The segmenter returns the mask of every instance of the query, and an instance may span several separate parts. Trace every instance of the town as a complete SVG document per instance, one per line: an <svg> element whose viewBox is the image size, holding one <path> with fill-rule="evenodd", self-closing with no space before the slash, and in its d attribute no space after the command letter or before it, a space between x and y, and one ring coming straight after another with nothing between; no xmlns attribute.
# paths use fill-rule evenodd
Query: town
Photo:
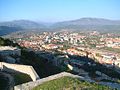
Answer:
<svg viewBox="0 0 120 90"><path fill-rule="evenodd" d="M104 34L101 34L101 33L97 31L81 32L76 32L63 31L59 32L50 32L36 33L38 34L32 33L24 35L17 35L17 37L11 38L15 42L17 42L20 46L25 47L30 50L36 51L39 52L44 51L53 52L51 53L57 52L65 54L75 55L82 56L86 56L95 60L102 64L103 64L109 67L115 66L116 68L119 67L120 67L120 36L118 35L108 33Z"/></svg>
<svg viewBox="0 0 120 90"><path fill-rule="evenodd" d="M120 9L119 0L28 0L0 0L0 90L120 90L120 13Z"/></svg>
<svg viewBox="0 0 120 90"><path fill-rule="evenodd" d="M99 82L100 84L107 85L113 88L120 88L119 86L120 62L120 55L119 57L120 51L119 53L120 47L120 38L119 34L107 33L101 33L97 31L81 32L70 31L62 30L64 31L54 32L37 32L24 33L26 32L20 33L22 32L14 33L11 35L6 36L4 37L9 37L14 43L18 43L18 45L19 45L29 52L33 52L39 56L40 57L44 58L44 60L59 68L63 71L71 72L72 73L81 76L85 77L87 81L92 82ZM13 57L5 57L5 54L4 56L4 60L9 63L21 63L20 58L16 59L10 59ZM19 56L21 51L18 49L17 51L19 52L18 55ZM36 78L33 80L37 80L38 75L37 77L33 77ZM6 52L0 52L3 54ZM107 82L104 81L108 80L107 81ZM2 51L2 46L1 49Z"/></svg>

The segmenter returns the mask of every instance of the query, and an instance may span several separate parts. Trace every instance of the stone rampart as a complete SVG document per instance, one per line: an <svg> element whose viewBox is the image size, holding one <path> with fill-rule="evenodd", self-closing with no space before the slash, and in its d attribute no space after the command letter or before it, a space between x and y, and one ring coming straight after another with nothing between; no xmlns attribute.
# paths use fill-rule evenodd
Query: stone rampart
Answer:
<svg viewBox="0 0 120 90"><path fill-rule="evenodd" d="M36 72L32 66L24 65L15 64L11 64L3 62L0 62L0 69L3 71L15 72L16 71L27 74L31 77L33 81L37 81L35 80L39 79L39 77Z"/></svg>
<svg viewBox="0 0 120 90"><path fill-rule="evenodd" d="M15 90L31 90L36 86L37 86L45 82L59 78L65 76L67 76L79 78L82 80L86 80L82 77L77 75L75 75L65 72L63 72L61 73L49 76L45 78L37 80L38 81L33 81L19 85L15 86L14 89Z"/></svg>
<svg viewBox="0 0 120 90"><path fill-rule="evenodd" d="M67 76L75 78L79 78L80 80L84 80L90 82L94 82L96 81L92 80L88 77L84 77L80 76L65 72L61 72L63 73L56 74L42 79L36 80L38 81L33 81L26 83L24 83L20 85L14 86L14 90L31 90L35 87L39 85L44 83L45 82L56 79L62 77ZM107 83L105 82L101 82L97 83L99 84L111 87L112 88L116 88L120 89L120 84L108 82Z"/></svg>

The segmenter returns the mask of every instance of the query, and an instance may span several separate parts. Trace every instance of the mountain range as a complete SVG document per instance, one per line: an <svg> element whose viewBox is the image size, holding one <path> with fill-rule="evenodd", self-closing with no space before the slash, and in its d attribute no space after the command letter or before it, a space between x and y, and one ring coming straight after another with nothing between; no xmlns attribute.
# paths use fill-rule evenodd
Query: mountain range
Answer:
<svg viewBox="0 0 120 90"><path fill-rule="evenodd" d="M81 19L66 21L54 23L50 24L51 23L42 23L41 21L41 23L28 20L17 20L6 22L0 22L0 35L3 35L11 33L11 32L20 31L33 30L42 31L46 30L44 31L52 31L50 30L54 31L53 30L55 31L63 29L70 30L70 29L73 30L80 30L78 31L85 30L90 30L105 31L112 32L110 31L115 32L113 31L118 32L120 32L120 20L112 20L100 18L81 18Z"/></svg>

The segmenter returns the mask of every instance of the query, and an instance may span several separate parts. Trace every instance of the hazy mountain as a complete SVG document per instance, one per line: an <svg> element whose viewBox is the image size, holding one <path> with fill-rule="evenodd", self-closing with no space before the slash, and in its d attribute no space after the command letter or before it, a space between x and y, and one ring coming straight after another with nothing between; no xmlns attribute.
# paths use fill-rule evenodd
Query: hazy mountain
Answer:
<svg viewBox="0 0 120 90"><path fill-rule="evenodd" d="M1 21L0 26L4 26L15 27L20 27L24 29L32 29L45 28L45 25L41 23L33 22L35 21L23 20L13 20L15 21L6 22L2 22Z"/></svg>
<svg viewBox="0 0 120 90"><path fill-rule="evenodd" d="M55 23L56 24L52 25L52 29L53 28L60 29L58 28L62 29L66 29L81 30L91 30L106 31L120 31L120 20L111 20L100 18L82 18L80 19L74 20L61 22Z"/></svg>
<svg viewBox="0 0 120 90"><path fill-rule="evenodd" d="M0 26L0 35L4 35L14 32L18 31L22 31L23 29L19 27L12 27L4 26Z"/></svg>
<svg viewBox="0 0 120 90"><path fill-rule="evenodd" d="M0 22L0 35L10 33L12 32L24 30L24 31L29 30L34 30L45 31L49 31L53 30L55 31L63 29L71 30L69 29L76 30L94 30L103 31L112 32L110 31L120 32L120 20L111 20L100 18L82 18L80 19L67 21L55 23L47 23L37 22L26 20L17 20L6 22Z"/></svg>
<svg viewBox="0 0 120 90"><path fill-rule="evenodd" d="M30 30L28 31L33 30L42 30L43 31L46 27L44 24L35 22L34 21L24 20L13 20L15 21L4 22L0 22L0 35L3 35L18 31L23 31Z"/></svg>
<svg viewBox="0 0 120 90"><path fill-rule="evenodd" d="M100 18L83 18L75 20L74 20L62 22L57 23L57 24L61 24L72 25L120 25L120 21L118 20L111 20Z"/></svg>

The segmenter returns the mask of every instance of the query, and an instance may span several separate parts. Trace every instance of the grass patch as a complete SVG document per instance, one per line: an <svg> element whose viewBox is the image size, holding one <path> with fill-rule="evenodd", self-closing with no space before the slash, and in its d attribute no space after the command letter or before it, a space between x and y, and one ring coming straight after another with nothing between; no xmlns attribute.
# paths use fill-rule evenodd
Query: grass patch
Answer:
<svg viewBox="0 0 120 90"><path fill-rule="evenodd" d="M15 85L17 85L31 81L32 81L31 77L29 75L21 73L12 73L11 75L14 77Z"/></svg>
<svg viewBox="0 0 120 90"><path fill-rule="evenodd" d="M109 90L110 88L106 86L95 84L97 83L91 83L84 81L82 81L76 78L68 77L64 77L60 78L46 82L32 89L35 90Z"/></svg>

